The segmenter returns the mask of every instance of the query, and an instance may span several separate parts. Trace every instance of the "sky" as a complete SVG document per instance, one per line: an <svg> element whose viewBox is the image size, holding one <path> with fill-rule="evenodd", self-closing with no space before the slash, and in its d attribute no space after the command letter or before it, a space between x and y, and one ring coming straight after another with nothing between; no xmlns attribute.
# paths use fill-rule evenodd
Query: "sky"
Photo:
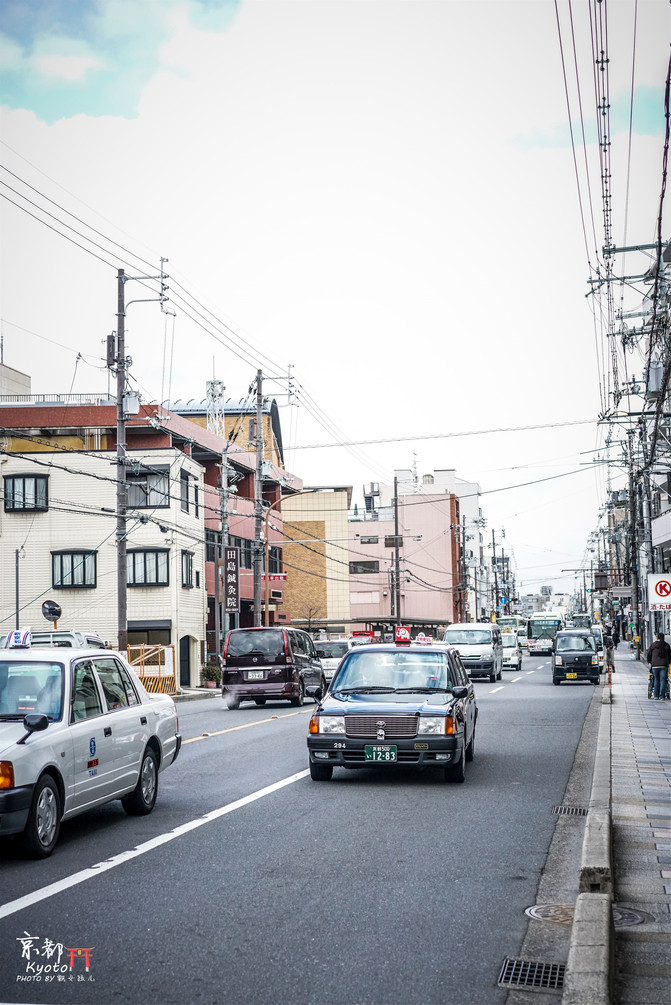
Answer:
<svg viewBox="0 0 671 1005"><path fill-rule="evenodd" d="M204 398L211 377L224 381L228 398L244 399L259 367L264 371L264 391L280 404L287 469L309 484L352 484L356 501L365 482L391 480L395 469L416 469L419 476L444 467L481 484L487 539L504 537L524 591L572 589L587 546L610 487L624 485L620 467L599 464L606 428L596 418L612 406L602 300L585 294L604 241L600 167L589 12L608 15L612 238L617 246L655 242L661 190L665 83L669 53L669 4L662 0L609 0L608 5L539 0L4 0L0 18L0 309L5 364L30 374L34 393L106 390L105 339L116 326L117 268L141 279L126 284L126 300L155 297L161 257L168 259L169 314L153 301L130 304L125 325L133 384L145 400ZM649 256L617 256L616 275L645 273ZM647 287L616 287L619 308L635 311ZM627 379L642 375L642 355L636 347L618 362ZM364 441L381 441L348 448L331 444Z"/></svg>

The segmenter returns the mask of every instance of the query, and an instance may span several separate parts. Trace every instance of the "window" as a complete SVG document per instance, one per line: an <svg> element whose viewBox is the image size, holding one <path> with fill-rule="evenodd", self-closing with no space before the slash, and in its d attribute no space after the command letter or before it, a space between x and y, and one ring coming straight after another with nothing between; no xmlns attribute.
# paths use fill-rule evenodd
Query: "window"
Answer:
<svg viewBox="0 0 671 1005"><path fill-rule="evenodd" d="M360 538L360 544L374 545L378 544L379 540L378 536L368 536Z"/></svg>
<svg viewBox="0 0 671 1005"><path fill-rule="evenodd" d="M165 586L169 585L168 572L168 564L169 552L165 550L132 550L127 552L127 586Z"/></svg>
<svg viewBox="0 0 671 1005"><path fill-rule="evenodd" d="M189 474L183 470L181 472L180 484L181 498L181 510L185 512L189 512Z"/></svg>
<svg viewBox="0 0 671 1005"><path fill-rule="evenodd" d="M349 563L349 570L350 574L360 574L379 573L379 561L375 560L376 561L354 561Z"/></svg>
<svg viewBox="0 0 671 1005"><path fill-rule="evenodd" d="M269 574L278 574L281 572L282 558L282 552L279 548L271 546L269 549Z"/></svg>
<svg viewBox="0 0 671 1005"><path fill-rule="evenodd" d="M95 588L97 584L97 552L65 551L63 552L52 552L52 586L56 589L86 589Z"/></svg>
<svg viewBox="0 0 671 1005"><path fill-rule="evenodd" d="M74 669L74 690L72 708L72 716L75 721L88 718L102 714L102 705L95 679L92 663L87 660L77 664Z"/></svg>
<svg viewBox="0 0 671 1005"><path fill-rule="evenodd" d="M195 575L195 586L196 588L200 588L200 572L196 570Z"/></svg>
<svg viewBox="0 0 671 1005"><path fill-rule="evenodd" d="M253 542L248 539L244 539L236 537L232 537L229 542L231 547L238 547L240 550L240 568L253 569Z"/></svg>
<svg viewBox="0 0 671 1005"><path fill-rule="evenodd" d="M194 514L197 519L199 515L199 488L197 484L194 484Z"/></svg>
<svg viewBox="0 0 671 1005"><path fill-rule="evenodd" d="M193 553L188 551L182 551L182 587L189 588L193 588Z"/></svg>
<svg viewBox="0 0 671 1005"><path fill-rule="evenodd" d="M205 560L208 562L216 562L218 555L218 533L213 530L205 530L205 543L206 551Z"/></svg>
<svg viewBox="0 0 671 1005"><path fill-rule="evenodd" d="M108 710L112 710L127 707L129 704L127 692L119 672L119 667L114 659L98 659L94 663L102 688Z"/></svg>
<svg viewBox="0 0 671 1005"><path fill-rule="evenodd" d="M6 476L4 480L5 512L19 511L48 511L48 476L44 475L26 476Z"/></svg>
<svg viewBox="0 0 671 1005"><path fill-rule="evenodd" d="M170 504L169 479L168 472L158 472L141 471L137 473L128 472L127 477L128 508L167 508Z"/></svg>

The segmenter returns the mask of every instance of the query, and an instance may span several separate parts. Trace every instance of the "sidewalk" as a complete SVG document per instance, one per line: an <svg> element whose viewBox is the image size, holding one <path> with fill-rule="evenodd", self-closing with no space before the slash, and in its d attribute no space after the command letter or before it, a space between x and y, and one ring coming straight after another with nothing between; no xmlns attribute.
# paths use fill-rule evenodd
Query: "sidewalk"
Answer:
<svg viewBox="0 0 671 1005"><path fill-rule="evenodd" d="M656 701L647 698L648 666L644 661L637 662L621 642L616 657L616 673L612 675L611 741L612 827L613 833L615 946L614 1003L621 1005L658 1005L669 998L669 980L671 976L671 701ZM642 922L628 915L627 910L643 916Z"/></svg>

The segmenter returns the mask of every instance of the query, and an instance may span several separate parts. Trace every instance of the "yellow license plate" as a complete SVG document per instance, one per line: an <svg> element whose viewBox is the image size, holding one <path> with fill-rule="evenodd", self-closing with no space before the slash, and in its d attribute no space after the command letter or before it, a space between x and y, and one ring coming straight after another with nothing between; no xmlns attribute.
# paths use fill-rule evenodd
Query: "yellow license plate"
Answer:
<svg viewBox="0 0 671 1005"><path fill-rule="evenodd" d="M577 679L577 673L566 673L566 679Z"/></svg>

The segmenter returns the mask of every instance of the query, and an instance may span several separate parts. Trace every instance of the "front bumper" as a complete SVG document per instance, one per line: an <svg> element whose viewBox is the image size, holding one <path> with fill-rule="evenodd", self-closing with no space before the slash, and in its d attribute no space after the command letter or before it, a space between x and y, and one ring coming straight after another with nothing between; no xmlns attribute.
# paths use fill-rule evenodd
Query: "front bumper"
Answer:
<svg viewBox="0 0 671 1005"><path fill-rule="evenodd" d="M462 735L446 737L419 737L411 739L391 738L387 740L349 738L341 734L316 734L308 736L307 742L310 763L348 768L371 767L444 767L458 762L461 755ZM396 746L397 761L373 761L365 759L365 746L377 746L382 745Z"/></svg>
<svg viewBox="0 0 671 1005"><path fill-rule="evenodd" d="M34 786L28 785L6 790L0 791L0 835L4 836L22 832L25 828L32 799Z"/></svg>
<svg viewBox="0 0 671 1005"><path fill-rule="evenodd" d="M495 664L494 659L488 659L470 660L462 658L462 664L469 675L471 672L484 674L488 674L494 670Z"/></svg>

